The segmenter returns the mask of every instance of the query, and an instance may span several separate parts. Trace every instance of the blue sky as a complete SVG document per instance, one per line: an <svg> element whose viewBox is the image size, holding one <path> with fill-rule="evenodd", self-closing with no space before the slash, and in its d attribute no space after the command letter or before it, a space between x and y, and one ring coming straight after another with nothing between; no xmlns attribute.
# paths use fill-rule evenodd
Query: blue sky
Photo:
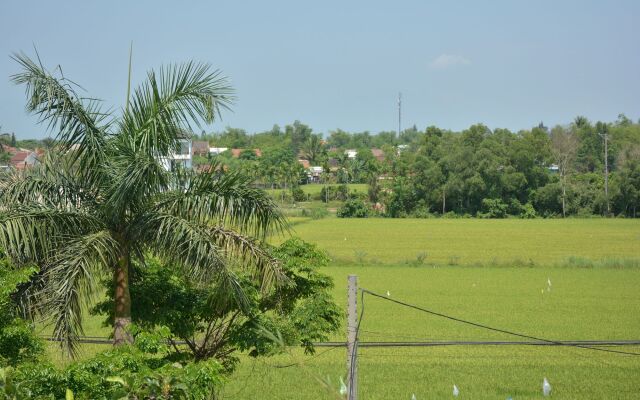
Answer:
<svg viewBox="0 0 640 400"><path fill-rule="evenodd" d="M210 63L230 78L239 95L233 111L206 129L219 131L228 125L254 132L300 120L323 134L334 129L374 132L397 129L397 93L403 92L403 127L415 124L421 129L431 124L457 131L477 122L516 130L530 127L543 120L546 125L569 122L578 114L593 120L614 120L621 112L637 121L640 110L640 1L343 1L192 1L188 2L166 1L23 1L3 0L0 4L0 123L3 131L15 132L21 139L46 137L46 129L24 111L24 89L9 82L9 76L19 70L9 56L18 50L34 56L34 44L47 67L63 66L64 74L82 85L89 95L103 99L106 105L119 110L125 99L129 42L134 44L133 73L134 83L143 80L147 70L164 64L192 59Z"/></svg>

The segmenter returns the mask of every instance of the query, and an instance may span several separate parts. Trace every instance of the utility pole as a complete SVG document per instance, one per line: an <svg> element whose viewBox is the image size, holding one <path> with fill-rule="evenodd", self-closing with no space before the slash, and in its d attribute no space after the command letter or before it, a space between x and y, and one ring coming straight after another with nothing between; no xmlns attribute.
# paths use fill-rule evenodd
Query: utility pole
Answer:
<svg viewBox="0 0 640 400"><path fill-rule="evenodd" d="M347 383L348 395L347 400L357 400L357 298L358 288L357 275L348 275L348 291L347 295L348 299L347 316L347 366L348 376Z"/></svg>
<svg viewBox="0 0 640 400"><path fill-rule="evenodd" d="M607 218L610 214L610 205L608 193L608 134L606 130L606 125L604 133L599 133L600 136L603 137L604 143L604 155L605 167L604 171L605 187L605 195L607 211Z"/></svg>
<svg viewBox="0 0 640 400"><path fill-rule="evenodd" d="M604 134L605 156L605 194L607 209L607 216L611 215L610 214L610 206L608 192L608 133Z"/></svg>
<svg viewBox="0 0 640 400"><path fill-rule="evenodd" d="M402 99L401 92L399 92L398 99L398 138L400 138L401 130L401 111Z"/></svg>

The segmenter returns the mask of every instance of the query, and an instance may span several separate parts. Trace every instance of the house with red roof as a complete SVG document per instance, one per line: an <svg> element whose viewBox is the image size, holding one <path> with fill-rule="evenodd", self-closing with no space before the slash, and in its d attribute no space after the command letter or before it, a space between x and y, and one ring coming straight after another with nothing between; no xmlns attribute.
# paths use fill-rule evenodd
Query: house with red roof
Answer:
<svg viewBox="0 0 640 400"><path fill-rule="evenodd" d="M37 153L33 151L18 151L11 157L10 161L10 165L14 168L20 170L25 169L31 167L37 163L38 161Z"/></svg>

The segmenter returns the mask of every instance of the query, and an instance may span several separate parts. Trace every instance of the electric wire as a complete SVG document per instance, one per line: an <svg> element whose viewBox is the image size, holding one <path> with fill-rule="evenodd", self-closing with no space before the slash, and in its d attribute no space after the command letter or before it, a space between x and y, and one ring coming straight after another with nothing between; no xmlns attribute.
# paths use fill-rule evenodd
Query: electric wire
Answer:
<svg viewBox="0 0 640 400"><path fill-rule="evenodd" d="M542 338L510 331L504 329L496 328L486 325L458 318L437 312L418 306L397 300L362 288L363 298L365 293L375 297L429 314L480 328L519 337L542 342L553 343L553 344L591 350L605 352L621 354L625 355L640 356L640 353L630 352L594 347L573 343L566 343L559 341Z"/></svg>

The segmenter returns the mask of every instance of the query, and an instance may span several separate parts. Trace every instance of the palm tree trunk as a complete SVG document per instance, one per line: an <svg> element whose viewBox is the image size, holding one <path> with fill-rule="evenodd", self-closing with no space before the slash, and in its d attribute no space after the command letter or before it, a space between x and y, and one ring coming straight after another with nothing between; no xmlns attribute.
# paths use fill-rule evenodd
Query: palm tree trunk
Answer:
<svg viewBox="0 0 640 400"><path fill-rule="evenodd" d="M133 343L133 338L127 330L131 322L131 300L129 288L129 278L130 260L127 245L122 247L123 250L114 273L115 289L114 297L115 303L114 336L114 345L118 346L120 345Z"/></svg>

